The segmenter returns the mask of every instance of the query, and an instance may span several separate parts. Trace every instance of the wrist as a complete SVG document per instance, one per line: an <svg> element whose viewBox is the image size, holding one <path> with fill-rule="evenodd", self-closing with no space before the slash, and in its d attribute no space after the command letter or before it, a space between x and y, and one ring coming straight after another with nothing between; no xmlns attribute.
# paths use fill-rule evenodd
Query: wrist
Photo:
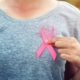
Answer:
<svg viewBox="0 0 80 80"><path fill-rule="evenodd" d="M80 70L79 70L71 80L80 80Z"/></svg>

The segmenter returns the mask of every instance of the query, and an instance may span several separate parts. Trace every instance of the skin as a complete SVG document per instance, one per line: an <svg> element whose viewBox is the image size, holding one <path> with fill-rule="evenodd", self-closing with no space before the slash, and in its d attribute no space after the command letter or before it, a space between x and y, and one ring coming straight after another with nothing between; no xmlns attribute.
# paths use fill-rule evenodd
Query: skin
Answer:
<svg viewBox="0 0 80 80"><path fill-rule="evenodd" d="M76 73L76 74L73 78L72 80L80 80L80 44L76 38L72 37L64 37L60 38L62 37L58 37L53 39L52 39L48 41L48 43L53 45L58 48L58 53L59 51L60 55L61 58L70 62L74 65L74 70L77 70L75 71Z"/></svg>
<svg viewBox="0 0 80 80"><path fill-rule="evenodd" d="M50 45L51 44L55 44L55 47L59 48L58 49L59 54L60 53L61 58L73 63L76 64L77 67L80 67L80 44L77 39L76 39L73 37L63 37L61 38L60 37L53 39L49 40Z"/></svg>
<svg viewBox="0 0 80 80"><path fill-rule="evenodd" d="M54 9L58 4L59 3L55 0L0 0L0 9L1 9L6 12L6 14L16 19L22 19L20 20L25 19L33 19L40 16L45 14ZM55 38L48 41L48 43L53 45L54 43L56 48L57 47L58 49L59 54L60 52L60 57L63 59L68 61L74 64L77 69L80 69L80 43L75 38L71 37L61 37L63 38L57 37L59 38ZM79 77L78 76L80 73L77 73L74 79L75 80Z"/></svg>
<svg viewBox="0 0 80 80"><path fill-rule="evenodd" d="M33 19L37 17L41 17L39 16L46 14L47 13L57 6L57 1L56 0L52 1L54 0L46 0L48 1L44 0L0 0L0 8L4 11L10 16L14 18L21 19Z"/></svg>

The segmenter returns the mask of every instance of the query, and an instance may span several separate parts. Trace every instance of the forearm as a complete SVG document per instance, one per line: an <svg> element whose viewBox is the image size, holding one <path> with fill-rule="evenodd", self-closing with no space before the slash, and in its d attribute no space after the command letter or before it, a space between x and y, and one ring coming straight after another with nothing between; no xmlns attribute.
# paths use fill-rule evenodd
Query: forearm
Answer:
<svg viewBox="0 0 80 80"><path fill-rule="evenodd" d="M71 80L80 80L80 69L76 74Z"/></svg>
<svg viewBox="0 0 80 80"><path fill-rule="evenodd" d="M65 74L65 79L63 80L80 80L80 66L78 65L77 67L75 64L68 62L66 62L66 64L65 69L66 67Z"/></svg>

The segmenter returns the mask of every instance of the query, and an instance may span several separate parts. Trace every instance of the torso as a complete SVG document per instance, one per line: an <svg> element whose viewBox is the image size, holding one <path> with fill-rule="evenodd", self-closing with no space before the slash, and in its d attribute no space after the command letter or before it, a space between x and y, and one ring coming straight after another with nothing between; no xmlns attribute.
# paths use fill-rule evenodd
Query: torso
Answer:
<svg viewBox="0 0 80 80"><path fill-rule="evenodd" d="M49 5L41 7L42 8L36 9L32 9L25 13L23 13L22 17L18 15L20 14L20 12L18 13L13 13L16 11L13 10L12 12L12 9L8 7L6 6L8 5L2 6L1 5L1 9L5 12L6 12L7 15L10 16L15 19L23 19L21 20L30 19L28 20L33 19L39 17L46 14L54 9L60 5L62 5L66 3L62 1L55 1L54 3L50 3ZM5 7L6 7L6 8L5 9ZM29 13L28 14L28 12L29 12ZM26 14L27 15L25 15L25 14ZM24 15L24 16L23 16L23 15Z"/></svg>
<svg viewBox="0 0 80 80"><path fill-rule="evenodd" d="M39 48L43 41L40 35L40 32L41 28L51 29L54 28L56 33L55 36L55 37L70 36L75 36L72 34L73 30L73 26L75 23L77 15L73 8L70 6L66 4L67 5L61 5L57 7L47 14L37 18L29 20L18 20L11 17L7 15L4 11L0 10L0 79L3 80L63 80L64 78L65 65L65 61L61 59L57 50L59 49L53 47L56 52L57 57L55 61L53 60L51 55L47 48L44 51L40 58L36 58L36 50ZM65 9L65 13L63 12ZM65 16L67 17L64 17ZM54 35L54 32L53 33Z"/></svg>

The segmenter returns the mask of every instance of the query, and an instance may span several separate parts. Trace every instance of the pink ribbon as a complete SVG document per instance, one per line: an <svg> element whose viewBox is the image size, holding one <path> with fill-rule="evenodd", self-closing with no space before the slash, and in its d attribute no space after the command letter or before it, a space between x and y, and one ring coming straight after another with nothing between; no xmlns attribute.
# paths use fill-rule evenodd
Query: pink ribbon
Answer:
<svg viewBox="0 0 80 80"><path fill-rule="evenodd" d="M53 35L53 30L55 29L49 30L51 31L44 29L46 28L42 28L40 31L40 34L43 41L41 45L37 50L36 53L36 57L39 58L42 54L46 48L47 48L50 53L50 55L51 55L53 60L57 59L56 58L56 53L52 45L47 43L50 38L51 40L54 36Z"/></svg>

